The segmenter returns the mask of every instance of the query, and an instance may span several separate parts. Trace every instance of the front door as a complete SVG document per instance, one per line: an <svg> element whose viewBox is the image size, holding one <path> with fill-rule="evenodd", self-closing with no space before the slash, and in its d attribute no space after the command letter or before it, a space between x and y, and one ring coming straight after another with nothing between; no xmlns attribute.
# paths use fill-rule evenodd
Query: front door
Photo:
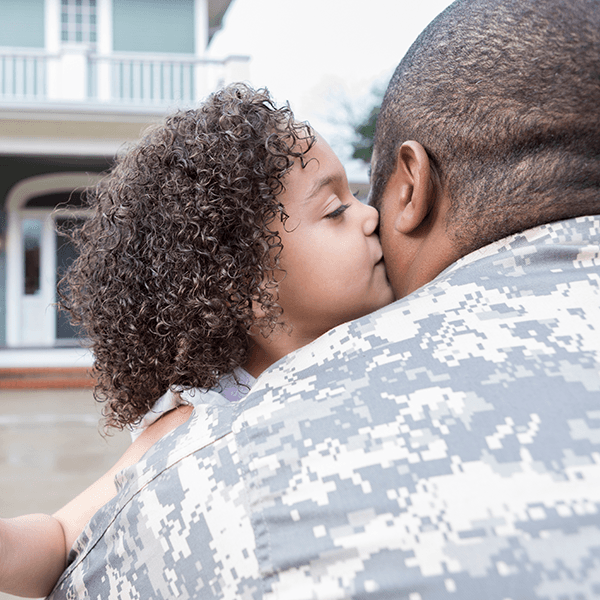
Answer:
<svg viewBox="0 0 600 600"><path fill-rule="evenodd" d="M24 214L21 220L22 249L21 256L21 281L19 299L20 309L20 338L18 346L52 346L54 342L54 333L55 309L53 304L55 300L55 278L54 257L55 235L53 229L53 220L50 214L33 214Z"/></svg>
<svg viewBox="0 0 600 600"><path fill-rule="evenodd" d="M13 233L17 238L12 246L15 251L10 259L12 264L11 275L9 283L9 320L7 324L7 341L9 346L36 347L66 346L76 344L76 332L71 326L67 316L56 308L56 287L60 277L75 257L75 250L68 237L57 232L69 229L81 223L83 216L77 212L62 213L54 211L24 210L13 216Z"/></svg>

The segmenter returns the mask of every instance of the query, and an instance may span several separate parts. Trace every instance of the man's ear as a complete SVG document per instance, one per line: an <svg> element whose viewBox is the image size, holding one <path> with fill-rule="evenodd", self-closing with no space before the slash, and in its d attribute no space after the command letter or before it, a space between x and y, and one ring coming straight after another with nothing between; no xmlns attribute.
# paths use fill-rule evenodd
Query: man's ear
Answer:
<svg viewBox="0 0 600 600"><path fill-rule="evenodd" d="M435 190L431 180L432 172L429 158L423 146L415 141L406 141L401 146L396 157L396 167L393 178L396 189L397 213L395 224L396 230L404 234L409 234L415 231L423 222L433 207L435 200Z"/></svg>

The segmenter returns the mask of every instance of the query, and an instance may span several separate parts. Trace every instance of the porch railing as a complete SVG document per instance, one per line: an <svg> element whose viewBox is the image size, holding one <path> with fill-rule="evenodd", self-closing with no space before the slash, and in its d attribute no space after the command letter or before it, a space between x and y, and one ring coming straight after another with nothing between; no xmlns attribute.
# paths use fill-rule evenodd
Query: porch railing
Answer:
<svg viewBox="0 0 600 600"><path fill-rule="evenodd" d="M208 59L186 55L154 55L142 53L116 53L108 55L94 54L85 49L70 48L56 55L42 52L8 48L0 48L0 101L88 101L120 105L148 106L181 104L188 105L200 99L219 86L231 81L247 79L249 58L244 56L234 56L222 60Z"/></svg>
<svg viewBox="0 0 600 600"><path fill-rule="evenodd" d="M188 59L177 60L121 56L91 56L89 60L89 98L108 100L115 103L140 104L167 104L175 102L190 103L195 99L195 77L198 66L196 61Z"/></svg>
<svg viewBox="0 0 600 600"><path fill-rule="evenodd" d="M46 80L48 55L42 52L35 52L12 49L2 52L0 49L0 99L19 100L42 100L46 98L47 92Z"/></svg>

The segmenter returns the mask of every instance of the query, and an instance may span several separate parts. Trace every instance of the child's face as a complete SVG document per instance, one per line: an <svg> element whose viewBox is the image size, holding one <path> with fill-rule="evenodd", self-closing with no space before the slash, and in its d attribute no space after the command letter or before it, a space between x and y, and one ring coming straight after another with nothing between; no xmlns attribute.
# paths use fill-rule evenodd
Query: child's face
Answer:
<svg viewBox="0 0 600 600"><path fill-rule="evenodd" d="M337 325L376 310L393 301L393 292L387 279L380 241L375 233L378 223L378 213L374 208L363 204L352 195L343 166L326 141L317 135L317 142L304 158L305 168L297 158L294 167L284 180L285 190L280 197L289 218L279 230L283 245L281 267L286 273L279 285L279 302L283 310L283 320L293 326L293 336L307 343Z"/></svg>

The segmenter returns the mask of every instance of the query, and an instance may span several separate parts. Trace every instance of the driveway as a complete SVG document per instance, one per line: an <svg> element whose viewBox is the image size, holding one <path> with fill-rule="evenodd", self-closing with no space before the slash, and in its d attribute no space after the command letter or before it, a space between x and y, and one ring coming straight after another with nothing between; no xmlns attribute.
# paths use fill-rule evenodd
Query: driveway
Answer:
<svg viewBox="0 0 600 600"><path fill-rule="evenodd" d="M113 465L129 444L130 438L128 432L117 432L108 437L103 437L99 421L101 417L100 407L94 400L90 389L4 390L0 391L0 517L10 517L33 512L52 513L74 497ZM12 599L16 597L0 593L0 600Z"/></svg>

